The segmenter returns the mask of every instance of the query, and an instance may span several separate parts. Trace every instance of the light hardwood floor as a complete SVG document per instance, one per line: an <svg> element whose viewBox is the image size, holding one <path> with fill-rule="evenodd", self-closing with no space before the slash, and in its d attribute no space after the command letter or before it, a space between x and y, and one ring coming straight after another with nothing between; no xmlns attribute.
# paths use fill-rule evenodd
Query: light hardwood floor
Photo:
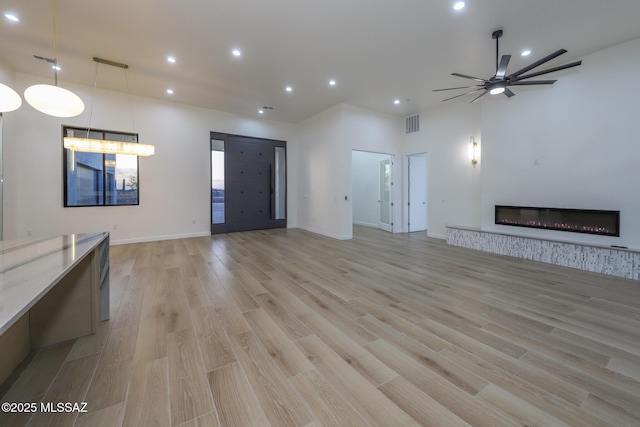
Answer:
<svg viewBox="0 0 640 427"><path fill-rule="evenodd" d="M591 425L640 426L640 286L637 282L448 246L421 233L395 235L357 226L353 241L337 241L296 229L261 231L111 247L111 321L101 323L97 334L45 348L31 354L0 393L5 392L2 402L88 402L89 413L0 414L0 426L38 425L101 426L336 425L404 426L415 425L454 426L586 426Z"/></svg>

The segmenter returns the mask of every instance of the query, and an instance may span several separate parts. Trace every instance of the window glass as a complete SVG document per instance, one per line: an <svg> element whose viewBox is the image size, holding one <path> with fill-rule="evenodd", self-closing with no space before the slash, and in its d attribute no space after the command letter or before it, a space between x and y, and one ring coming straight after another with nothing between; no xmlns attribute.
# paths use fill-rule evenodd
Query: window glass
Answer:
<svg viewBox="0 0 640 427"><path fill-rule="evenodd" d="M138 157L133 155L110 154L74 151L64 148L65 183L64 194L64 207L95 206L139 205ZM63 136L129 142L137 142L138 136L134 134L95 130L89 132L85 129L63 127Z"/></svg>
<svg viewBox="0 0 640 427"><path fill-rule="evenodd" d="M225 224L225 164L224 141L218 140L211 140L211 169L212 173L211 190L212 212L212 224Z"/></svg>

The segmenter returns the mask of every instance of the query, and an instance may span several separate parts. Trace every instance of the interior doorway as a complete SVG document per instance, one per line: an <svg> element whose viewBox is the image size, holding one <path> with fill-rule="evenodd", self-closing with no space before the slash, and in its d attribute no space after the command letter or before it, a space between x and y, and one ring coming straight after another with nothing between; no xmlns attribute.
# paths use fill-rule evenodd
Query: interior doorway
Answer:
<svg viewBox="0 0 640 427"><path fill-rule="evenodd" d="M407 207L408 213L407 232L423 231L427 230L428 218L427 193L427 153L412 154L407 156L407 190L408 196Z"/></svg>
<svg viewBox="0 0 640 427"><path fill-rule="evenodd" d="M394 156L390 154L369 152L353 150L352 155L352 190L353 212L353 224L378 228L389 232L393 232L394 221L393 216L393 176Z"/></svg>
<svg viewBox="0 0 640 427"><path fill-rule="evenodd" d="M211 234L230 232L286 227L286 142L212 132L210 138L211 162Z"/></svg>

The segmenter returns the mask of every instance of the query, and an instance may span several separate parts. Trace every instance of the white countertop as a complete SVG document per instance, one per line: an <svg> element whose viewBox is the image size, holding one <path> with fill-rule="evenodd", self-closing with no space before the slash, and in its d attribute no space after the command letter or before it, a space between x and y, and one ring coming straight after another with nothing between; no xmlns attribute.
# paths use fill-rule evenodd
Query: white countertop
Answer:
<svg viewBox="0 0 640 427"><path fill-rule="evenodd" d="M76 265L101 243L108 235L107 231L102 233L75 234L46 238L33 238L5 241L0 241L0 334L4 333L23 315L32 307Z"/></svg>

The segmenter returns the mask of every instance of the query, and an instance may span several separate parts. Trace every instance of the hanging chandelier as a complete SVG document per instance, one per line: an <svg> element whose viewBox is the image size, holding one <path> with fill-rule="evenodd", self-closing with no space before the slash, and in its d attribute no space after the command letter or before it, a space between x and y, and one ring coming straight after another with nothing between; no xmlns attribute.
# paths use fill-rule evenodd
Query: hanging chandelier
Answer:
<svg viewBox="0 0 640 427"><path fill-rule="evenodd" d="M72 151L101 153L110 154L120 154L140 156L150 156L155 154L155 146L148 144L141 144L137 142L127 142L104 139L99 139L89 138L91 127L91 121L93 113L93 107L96 95L98 71L99 64L103 64L113 66L124 70L133 128L135 127L127 74L128 65L126 64L95 57L93 59L96 63L96 68L94 82L94 92L90 110L89 121L86 133L86 137L66 136L63 139L64 148Z"/></svg>
<svg viewBox="0 0 640 427"><path fill-rule="evenodd" d="M18 93L10 87L0 83L0 113L13 111L17 109L22 105L22 101Z"/></svg>
<svg viewBox="0 0 640 427"><path fill-rule="evenodd" d="M33 85L27 88L24 93L25 100L34 108L42 113L56 117L73 117L81 114L84 110L84 103L76 94L68 90L58 86L58 72L59 68L57 58L57 32L56 27L55 0L52 0L53 34L53 38L54 58L45 58L36 56L37 59L42 59L51 64L54 71L54 85L46 84L39 84Z"/></svg>

